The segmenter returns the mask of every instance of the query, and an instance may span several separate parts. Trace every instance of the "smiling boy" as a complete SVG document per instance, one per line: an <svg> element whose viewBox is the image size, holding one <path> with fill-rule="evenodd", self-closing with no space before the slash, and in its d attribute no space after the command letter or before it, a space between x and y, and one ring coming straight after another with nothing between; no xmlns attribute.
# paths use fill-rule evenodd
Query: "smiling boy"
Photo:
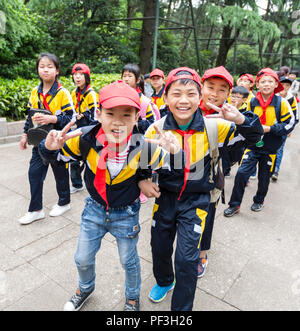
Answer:
<svg viewBox="0 0 300 331"><path fill-rule="evenodd" d="M210 201L210 192L215 186L215 173L211 179L211 160L206 128L202 113L199 107L201 91L201 79L195 70L185 67L181 67L171 71L167 77L165 91L165 101L170 111L167 115L150 127L146 133L146 138L156 138L158 126L164 132L172 132L184 150L185 154L185 164L184 175L176 179L171 173L159 175L158 186L149 182L144 184L156 186L156 190L160 190L160 196L152 195L156 197L153 213L153 218L151 232L151 241L154 275L157 283L150 292L149 297L153 302L161 302L166 296L168 291L174 289L171 306L171 310L192 310L197 280L197 272L200 250L200 243L208 212ZM263 131L256 115L250 114L249 118L240 113L236 108L230 105L224 105L217 115L232 122L221 119L217 119L219 146L224 146L237 135L236 127L239 126L239 131L246 136L250 133L256 136L256 142ZM172 260L173 244L177 233L177 245L175 255L175 273L174 275Z"/></svg>
<svg viewBox="0 0 300 331"><path fill-rule="evenodd" d="M283 87L275 71L269 68L263 68L257 75L256 80L256 84L259 91L256 96L248 105L248 109L258 115L264 130L264 134L259 142L255 145L253 145L246 149L236 176L231 198L229 202L229 207L224 212L224 217L230 217L239 212L246 185L250 176L254 171L258 163L258 188L256 194L253 198L252 211L257 212L262 210L265 198L267 194L271 176L275 167L276 154L282 143L283 137L293 131L295 119L291 108L288 101L275 94L282 91Z"/></svg>

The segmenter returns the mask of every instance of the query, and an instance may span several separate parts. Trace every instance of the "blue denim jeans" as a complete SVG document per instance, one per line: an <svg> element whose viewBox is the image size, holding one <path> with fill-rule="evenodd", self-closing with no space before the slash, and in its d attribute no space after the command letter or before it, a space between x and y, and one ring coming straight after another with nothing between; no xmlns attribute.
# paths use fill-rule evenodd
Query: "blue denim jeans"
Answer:
<svg viewBox="0 0 300 331"><path fill-rule="evenodd" d="M75 256L75 261L79 276L79 288L81 292L89 292L95 288L95 257L101 246L102 239L107 232L111 233L116 238L118 247L120 261L122 266L125 271L125 295L127 299L134 300L138 299L140 294L141 277L140 272L140 263L137 250L138 234L140 230L139 217L140 202L138 201L130 205L120 209L112 208L107 211L105 207L95 201L91 197L87 197L85 207L82 216L77 250Z"/></svg>

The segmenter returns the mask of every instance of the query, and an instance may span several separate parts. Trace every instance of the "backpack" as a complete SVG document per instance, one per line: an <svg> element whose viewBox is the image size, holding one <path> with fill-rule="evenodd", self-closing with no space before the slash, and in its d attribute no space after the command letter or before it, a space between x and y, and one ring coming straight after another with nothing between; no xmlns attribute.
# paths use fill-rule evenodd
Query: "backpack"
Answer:
<svg viewBox="0 0 300 331"><path fill-rule="evenodd" d="M211 171L209 179L209 183L214 184L213 176L215 167L217 166L216 177L215 175L216 181L216 187L210 192L211 198L211 203L215 203L222 195L222 203L225 203L224 188L225 181L221 163L221 159L219 159L218 138L218 131L217 120L213 119L207 119L203 117L208 140L211 160ZM155 123L156 127L162 131L166 117L164 117Z"/></svg>
<svg viewBox="0 0 300 331"><path fill-rule="evenodd" d="M147 119L146 118L146 115L147 109L149 105L152 107L155 117L155 121L159 120L160 118L160 113L158 108L156 104L154 103L148 98L144 95L142 95L141 100L141 108L140 115L143 120Z"/></svg>

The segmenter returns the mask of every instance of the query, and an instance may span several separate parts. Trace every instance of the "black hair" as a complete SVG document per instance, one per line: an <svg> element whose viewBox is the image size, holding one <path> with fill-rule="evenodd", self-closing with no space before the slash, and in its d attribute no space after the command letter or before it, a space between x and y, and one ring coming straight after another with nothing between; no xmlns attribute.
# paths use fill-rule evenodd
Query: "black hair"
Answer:
<svg viewBox="0 0 300 331"><path fill-rule="evenodd" d="M86 73L84 73L86 84L87 85L91 84L90 83L90 75L89 75ZM77 67L76 67L75 71L79 71L83 69L79 66ZM72 79L75 84L74 78L72 73Z"/></svg>
<svg viewBox="0 0 300 331"><path fill-rule="evenodd" d="M39 64L42 58L46 57L51 61L53 62L55 66L58 71L58 75L56 75L55 79L57 80L59 78L60 72L60 61L58 57L54 54L45 52L46 53L41 53L38 58L36 62L36 70L38 74L38 70Z"/></svg>
<svg viewBox="0 0 300 331"><path fill-rule="evenodd" d="M245 87L241 86L236 86L232 89L231 94L239 94L243 95L244 98L248 98L249 94L249 92Z"/></svg>
<svg viewBox="0 0 300 331"><path fill-rule="evenodd" d="M146 73L145 75L144 73L144 79L146 79L150 78L150 73Z"/></svg>
<svg viewBox="0 0 300 331"><path fill-rule="evenodd" d="M184 78L178 80L181 84L186 85L190 83L194 84L196 86L200 96L201 94L201 87L191 78L192 79ZM192 77L193 76L190 72L182 70L176 73L175 76L188 75ZM165 89L165 95L167 95L169 90L171 86L175 81L172 81Z"/></svg>
<svg viewBox="0 0 300 331"><path fill-rule="evenodd" d="M129 63L125 65L122 70L122 74L121 76L122 78L125 71L126 71L130 72L134 74L136 79L136 83L140 78L140 82L137 85L137 87L139 87L143 94L144 92L144 80L141 74L141 72L139 66L136 64Z"/></svg>

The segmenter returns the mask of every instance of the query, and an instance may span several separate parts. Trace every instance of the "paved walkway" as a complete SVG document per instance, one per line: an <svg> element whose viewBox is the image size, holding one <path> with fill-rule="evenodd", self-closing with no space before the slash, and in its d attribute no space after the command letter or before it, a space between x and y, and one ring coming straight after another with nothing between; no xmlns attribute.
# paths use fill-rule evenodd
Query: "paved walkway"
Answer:
<svg viewBox="0 0 300 331"><path fill-rule="evenodd" d="M240 214L230 219L224 218L222 214L225 206L219 204L215 225L212 248L209 254L208 270L204 278L198 281L194 306L194 310L300 310L300 304L300 176L300 129L299 128L287 142L283 164L278 182L270 184L270 189L262 212L254 213L250 211L253 195L256 189L256 180L252 181L246 192ZM78 236L81 212L83 208L86 191L72 195L72 209L61 217L45 219L27 226L20 226L17 221L27 210L29 202L29 186L27 176L28 167L31 151L20 152L17 144L1 145L0 177L0 310L60 310L73 293L77 285L77 273L73 258ZM114 238L108 235L103 241L102 247L97 259L97 270L96 292L83 309L87 310L122 310L124 302L124 274L119 262L116 244ZM142 206L140 215L141 231L138 248L141 259L142 277L141 310L166 311L170 309L171 294L161 304L153 304L147 298L148 292L154 284L150 246L150 229L153 200ZM44 189L44 203L46 215L57 200L52 171L49 169ZM226 180L227 201L229 199L233 183L233 177Z"/></svg>

